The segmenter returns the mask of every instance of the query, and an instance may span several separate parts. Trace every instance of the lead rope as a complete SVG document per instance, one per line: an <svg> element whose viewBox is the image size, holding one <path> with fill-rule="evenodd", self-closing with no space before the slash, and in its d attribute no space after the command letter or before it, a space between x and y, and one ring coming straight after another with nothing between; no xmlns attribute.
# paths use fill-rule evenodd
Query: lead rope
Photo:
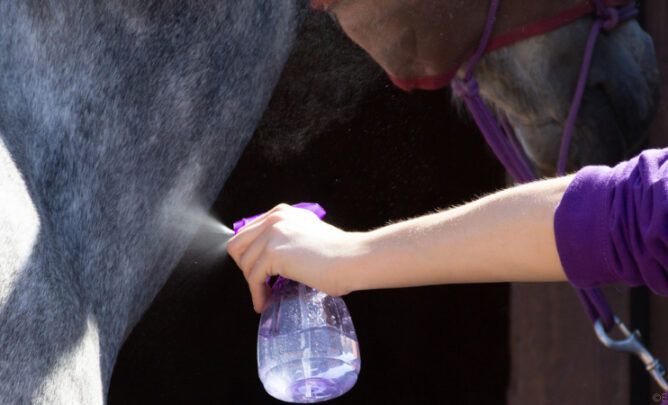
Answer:
<svg viewBox="0 0 668 405"><path fill-rule="evenodd" d="M485 51L491 37L499 0L491 0L486 22L481 39L474 54L467 64L463 77L454 79L451 84L455 95L463 99L485 139L503 165L516 181L520 183L536 180L537 176L511 128L505 120L501 118L501 127L480 97L478 84L473 75L473 70ZM592 323L599 339L605 346L614 350L634 353L644 362L647 370L664 391L668 391L668 383L664 380L665 368L640 342L638 331L630 332L622 322L614 315L600 290L596 288L576 288L577 293ZM569 147L575 122L584 91L596 40L601 30L610 31L620 23L637 15L637 10L633 2L621 8L606 8L602 0L592 0L597 16L591 27L584 54L579 77L561 140L557 169L557 176L565 173ZM608 334L616 325L626 338L619 341L612 340ZM668 405L668 399L664 393L662 405Z"/></svg>

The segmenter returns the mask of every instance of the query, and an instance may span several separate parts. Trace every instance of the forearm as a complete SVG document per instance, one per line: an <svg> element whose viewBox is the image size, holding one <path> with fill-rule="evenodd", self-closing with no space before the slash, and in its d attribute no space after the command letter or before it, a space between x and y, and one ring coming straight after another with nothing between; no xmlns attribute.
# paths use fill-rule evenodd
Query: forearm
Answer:
<svg viewBox="0 0 668 405"><path fill-rule="evenodd" d="M345 232L318 219L313 213L281 204L250 223L228 242L228 251L241 268L249 284L255 308L258 312L264 308L270 289L265 282L269 276L279 275L304 283L332 295L341 295L355 290L439 284L508 281L555 281L568 279L576 287L586 287L619 282L629 285L646 285L656 293L668 296L668 180L668 149L646 151L637 157L614 167L593 166L580 170L577 175L535 182L505 190L456 208L394 224L369 232Z"/></svg>
<svg viewBox="0 0 668 405"><path fill-rule="evenodd" d="M553 221L555 210L572 176L536 182L498 192L471 203L437 213L394 224L360 235L362 250L340 271L340 276L349 291L365 289L452 283L517 281L557 281L566 279L556 249Z"/></svg>

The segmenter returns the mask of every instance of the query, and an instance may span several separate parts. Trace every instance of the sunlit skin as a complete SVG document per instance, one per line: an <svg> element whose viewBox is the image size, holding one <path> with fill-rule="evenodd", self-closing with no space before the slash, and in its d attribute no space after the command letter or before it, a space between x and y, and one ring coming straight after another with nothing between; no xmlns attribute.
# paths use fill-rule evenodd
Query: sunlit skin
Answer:
<svg viewBox="0 0 668 405"><path fill-rule="evenodd" d="M280 204L245 227L228 242L228 251L241 269L248 283L255 311L264 311L270 289L266 282L269 276L278 275L298 281L335 296L359 290L456 283L543 281L565 281L566 277L557 254L553 223L555 210L573 176L538 181L500 191L464 205L389 225L367 232L347 232L318 219L312 212Z"/></svg>

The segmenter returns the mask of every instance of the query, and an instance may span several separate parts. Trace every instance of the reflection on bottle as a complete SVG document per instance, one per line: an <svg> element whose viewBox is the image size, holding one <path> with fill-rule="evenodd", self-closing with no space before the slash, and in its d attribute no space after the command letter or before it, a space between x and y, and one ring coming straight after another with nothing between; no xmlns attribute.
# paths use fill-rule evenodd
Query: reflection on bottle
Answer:
<svg viewBox="0 0 668 405"><path fill-rule="evenodd" d="M259 325L257 351L259 376L267 392L275 398L289 402L306 403L319 402L337 397L350 390L355 383L360 369L360 356L357 338L347 307L340 297L331 297L317 290L291 280L279 278L272 290L267 309L263 313Z"/></svg>

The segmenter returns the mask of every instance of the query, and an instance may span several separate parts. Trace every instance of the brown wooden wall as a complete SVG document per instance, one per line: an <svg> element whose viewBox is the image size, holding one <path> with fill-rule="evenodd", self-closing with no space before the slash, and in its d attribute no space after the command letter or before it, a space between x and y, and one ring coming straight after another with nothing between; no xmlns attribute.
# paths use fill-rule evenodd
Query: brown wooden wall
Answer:
<svg viewBox="0 0 668 405"><path fill-rule="evenodd" d="M647 30L653 37L662 80L661 89L661 97L662 101L658 113L651 130L651 146L662 147L668 146L668 2L664 0L650 0L645 3L645 25ZM650 333L650 345L652 352L666 363L668 362L668 300L664 297L650 296L650 322L651 326ZM656 386L652 386L651 390L656 392ZM650 399L650 403L657 404Z"/></svg>
<svg viewBox="0 0 668 405"><path fill-rule="evenodd" d="M611 352L600 345L572 287L566 283L554 284L514 284L511 288L511 354L511 378L508 393L508 404L557 405L627 404L630 393L629 387L629 360L626 356ZM606 296L620 318L629 319L629 293L605 288Z"/></svg>

